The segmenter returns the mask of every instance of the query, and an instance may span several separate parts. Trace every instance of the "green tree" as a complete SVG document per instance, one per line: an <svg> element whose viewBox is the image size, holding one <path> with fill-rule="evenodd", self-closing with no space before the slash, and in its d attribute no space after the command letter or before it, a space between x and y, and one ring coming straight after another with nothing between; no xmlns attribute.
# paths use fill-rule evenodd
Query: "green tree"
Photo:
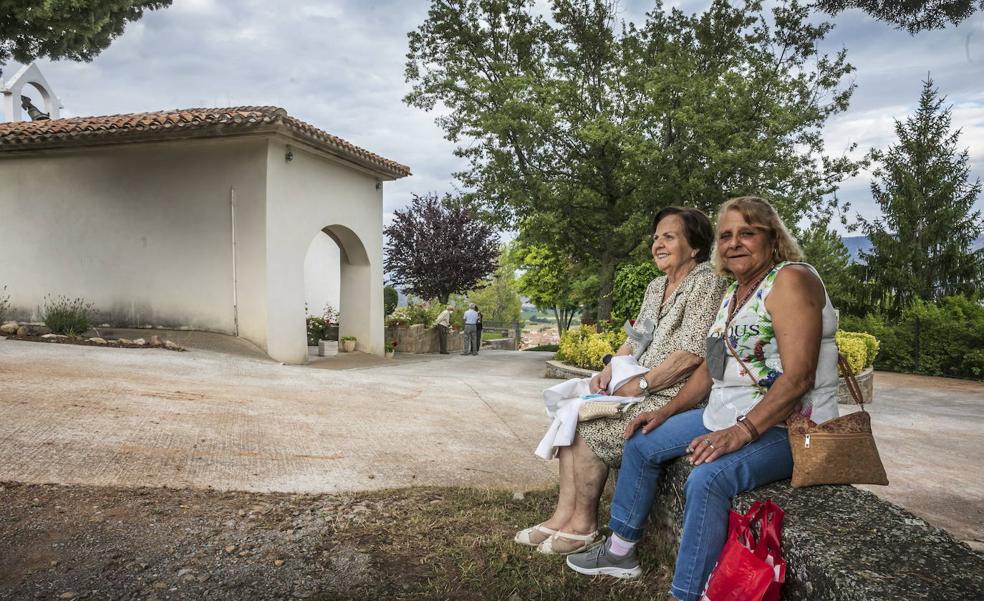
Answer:
<svg viewBox="0 0 984 601"><path fill-rule="evenodd" d="M854 86L839 83L852 69L843 50L834 56L818 55L816 47L832 26L810 23L810 9L794 0L769 12L756 0L736 8L724 0L715 0L705 13L694 16L656 6L641 26L616 21L612 3L600 0L553 0L549 19L532 13L533 0L434 0L425 23L410 34L406 78L413 88L404 101L423 110L447 109L437 121L469 166L456 176L469 193L466 199L503 225L517 228L526 239L596 270L598 319L610 318L615 271L646 236L654 211L669 204L685 204L712 211L726 197L753 192L773 199L785 218L795 222L804 214L829 210L830 192L855 167L848 159L826 157L820 130L829 116L845 109Z"/></svg>
<svg viewBox="0 0 984 601"><path fill-rule="evenodd" d="M568 258L557 254L544 246L534 245L525 245L521 242L516 242L508 253L510 265L522 272L515 284L517 290L539 309L553 312L560 335L566 332L577 313L581 309L586 292L590 293L594 283L589 275L586 279L582 270Z"/></svg>
<svg viewBox="0 0 984 601"><path fill-rule="evenodd" d="M893 24L914 34L923 30L942 28L949 24L956 25L963 21L976 11L984 9L984 0L819 0L816 4L818 8L832 14L855 8L860 9L876 18Z"/></svg>
<svg viewBox="0 0 984 601"><path fill-rule="evenodd" d="M389 315L397 308L399 297L397 290L391 286L384 286L383 292L384 294L384 317Z"/></svg>
<svg viewBox="0 0 984 601"><path fill-rule="evenodd" d="M653 261L651 260L645 263L635 263L622 266L616 274L613 292L614 303L612 317L615 326L621 326L625 320L634 320L637 316L642 305L647 288L654 278L662 274Z"/></svg>
<svg viewBox="0 0 984 601"><path fill-rule="evenodd" d="M520 320L522 310L520 297L516 290L516 278L513 268L507 264L503 257L500 257L499 264L494 274L486 283L484 287L472 291L467 294L469 301L475 303L483 314L483 322L513 323Z"/></svg>
<svg viewBox="0 0 984 601"><path fill-rule="evenodd" d="M42 57L80 61L90 61L122 34L128 22L139 20L145 11L164 8L172 4L170 0L14 0L0 1L0 67L11 59L25 64Z"/></svg>
<svg viewBox="0 0 984 601"><path fill-rule="evenodd" d="M884 293L883 308L896 315L916 298L934 302L945 296L959 294L969 295L981 289L984 272L984 251L972 251L972 243L984 230L980 212L972 209L982 188L980 181L970 182L969 154L967 150L957 151L960 130L952 131L950 108L944 106L944 100L929 78L924 84L916 112L903 122L896 120L895 127L898 143L885 151L873 151L872 156L878 165L871 187L872 194L882 212L882 217L874 220L859 219L862 228L872 243L871 252L861 252L870 274Z"/></svg>
<svg viewBox="0 0 984 601"><path fill-rule="evenodd" d="M867 308L859 305L856 295L856 276L852 272L850 252L844 244L840 235L830 227L830 217L824 217L813 222L799 238L806 261L815 267L823 280L834 307L844 313L863 314Z"/></svg>

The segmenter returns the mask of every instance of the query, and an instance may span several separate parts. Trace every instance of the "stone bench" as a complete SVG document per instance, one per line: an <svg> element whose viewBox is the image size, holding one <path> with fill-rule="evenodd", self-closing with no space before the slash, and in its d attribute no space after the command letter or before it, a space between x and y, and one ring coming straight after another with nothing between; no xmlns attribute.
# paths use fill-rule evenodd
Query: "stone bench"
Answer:
<svg viewBox="0 0 984 601"><path fill-rule="evenodd" d="M756 500L772 499L786 511L782 542L788 569L782 597L783 601L979 601L984 598L984 558L944 531L930 525L899 507L880 499L873 494L850 486L821 486L793 489L786 480L739 495L735 500L736 509L743 512ZM647 536L662 538L660 542L675 553L678 544L682 522L684 482L693 467L685 458L669 463L659 488L650 518Z"/></svg>

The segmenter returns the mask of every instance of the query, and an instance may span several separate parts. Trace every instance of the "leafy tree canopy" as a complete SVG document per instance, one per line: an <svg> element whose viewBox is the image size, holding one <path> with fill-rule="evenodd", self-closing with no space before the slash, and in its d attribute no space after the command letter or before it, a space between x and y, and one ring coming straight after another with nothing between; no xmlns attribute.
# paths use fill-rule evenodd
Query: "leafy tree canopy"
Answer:
<svg viewBox="0 0 984 601"><path fill-rule="evenodd" d="M42 57L80 61L89 61L110 45L113 40L122 34L127 23L141 19L144 10L155 10L170 6L172 0L9 0L0 0L0 66L11 59L25 64Z"/></svg>
<svg viewBox="0 0 984 601"><path fill-rule="evenodd" d="M510 264L521 272L515 284L517 290L539 309L553 312L561 335L565 332L582 306L589 303L594 290L597 286L597 281L592 274L568 258L557 254L545 246L533 244L527 245L518 240L511 247L508 254Z"/></svg>
<svg viewBox="0 0 984 601"><path fill-rule="evenodd" d="M860 9L876 18L893 24L913 34L923 30L943 28L948 25L957 25L978 10L984 9L984 1L980 0L819 0L816 4L819 9L834 14L851 9Z"/></svg>
<svg viewBox="0 0 984 601"><path fill-rule="evenodd" d="M850 252L837 232L830 227L830 217L824 217L813 222L802 234L799 239L806 261L816 268L824 283L833 306L842 312L863 313L866 307L859 307L855 293L858 286L855 273L852 268Z"/></svg>
<svg viewBox="0 0 984 601"><path fill-rule="evenodd" d="M952 131L950 108L944 106L944 100L929 78L924 84L915 114L894 125L899 142L885 151L872 151L872 157L879 165L870 188L883 216L871 221L860 218L861 227L872 243L871 252L862 252L862 257L882 293L875 301L890 312L897 313L917 298L932 302L953 294L972 294L984 287L984 250L971 251L973 241L984 232L984 222L973 206L982 189L980 180L970 181L969 155L967 150L957 151L960 130Z"/></svg>
<svg viewBox="0 0 984 601"><path fill-rule="evenodd" d="M689 15L657 5L642 25L616 22L613 4L600 0L552 0L550 18L536 15L531 0L434 0L425 23L410 34L406 78L413 86L405 102L425 110L447 109L437 121L469 166L456 176L470 193L464 198L502 225L516 228L527 239L596 269L598 319L610 317L614 273L645 237L653 213L664 205L684 204L710 211L729 196L752 193L771 198L788 221L795 222L804 214L827 212L835 185L855 168L848 159L827 157L820 130L830 116L846 109L853 87L840 83L852 70L843 51L831 56L817 54L817 44L832 26L811 21L809 7L794 0L767 12L757 0L738 7L716 0L704 14Z"/></svg>
<svg viewBox="0 0 984 601"><path fill-rule="evenodd" d="M434 194L422 196L415 194L407 209L395 211L393 223L383 230L386 237L384 267L392 282L406 291L422 298L438 298L441 303L447 303L450 294L470 290L494 271L499 250L498 236L492 226L476 218L467 208L451 206L449 198L444 203Z"/></svg>
<svg viewBox="0 0 984 601"><path fill-rule="evenodd" d="M477 305L483 316L483 322L513 323L520 320L522 309L522 303L515 285L516 278L514 270L502 256L494 273L484 287L472 291L467 294L469 301Z"/></svg>

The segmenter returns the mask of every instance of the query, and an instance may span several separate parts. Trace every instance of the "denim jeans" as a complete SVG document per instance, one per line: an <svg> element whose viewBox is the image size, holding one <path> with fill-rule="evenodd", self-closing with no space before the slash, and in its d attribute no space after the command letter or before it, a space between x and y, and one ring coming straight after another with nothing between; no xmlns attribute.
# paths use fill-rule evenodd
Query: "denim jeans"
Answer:
<svg viewBox="0 0 984 601"><path fill-rule="evenodd" d="M736 451L694 468L685 485L685 502L683 530L670 594L682 601L697 601L726 540L731 499L735 494L792 476L792 459L786 429L774 427L763 433L760 439ZM702 425L703 409L696 409L673 416L656 429L645 435L638 432L626 443L611 508L610 529L624 539L632 541L641 538L663 469L661 463L685 455L688 444L696 437L711 432Z"/></svg>

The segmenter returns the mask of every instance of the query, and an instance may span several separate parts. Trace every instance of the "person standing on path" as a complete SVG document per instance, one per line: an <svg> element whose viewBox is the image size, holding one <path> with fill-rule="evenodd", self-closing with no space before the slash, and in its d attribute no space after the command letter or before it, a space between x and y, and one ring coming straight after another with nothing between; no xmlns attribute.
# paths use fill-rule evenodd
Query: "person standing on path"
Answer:
<svg viewBox="0 0 984 601"><path fill-rule="evenodd" d="M483 318L481 311L477 309L476 305L476 309L478 316L476 326L476 336L477 344L474 350L476 355L477 355L480 350L481 344L482 344Z"/></svg>
<svg viewBox="0 0 984 601"><path fill-rule="evenodd" d="M479 314L476 309L476 306L473 302L464 313L464 330L465 338L463 355L477 355L477 326L479 318Z"/></svg>
<svg viewBox="0 0 984 601"><path fill-rule="evenodd" d="M439 342L439 350L440 354L449 354L447 349L448 335L450 324L450 319L453 307L449 305L439 314L436 320L436 324L438 332Z"/></svg>

